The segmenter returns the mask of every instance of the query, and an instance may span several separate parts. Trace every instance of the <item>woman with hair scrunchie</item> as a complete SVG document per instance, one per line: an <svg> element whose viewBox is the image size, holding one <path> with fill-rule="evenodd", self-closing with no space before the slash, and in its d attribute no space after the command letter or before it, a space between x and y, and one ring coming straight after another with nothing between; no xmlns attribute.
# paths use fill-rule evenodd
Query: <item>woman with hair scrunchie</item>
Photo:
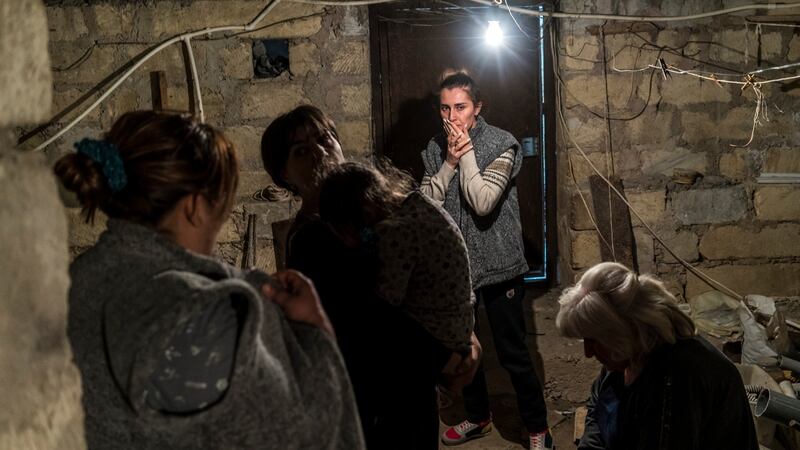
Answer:
<svg viewBox="0 0 800 450"><path fill-rule="evenodd" d="M646 450L759 449L754 424L741 377L732 363L708 342L696 334L692 320L677 307L677 301L656 278L645 275L639 276L621 264L606 262L590 268L575 286L566 289L559 300L560 306L555 325L563 336L583 339L585 356L595 358L604 365L592 388L583 437L578 450Z"/></svg>
<svg viewBox="0 0 800 450"><path fill-rule="evenodd" d="M97 243L75 259L70 268L68 335L82 380L86 441L89 449L189 449L318 448L347 450L364 448L353 392L329 322L312 283L298 272L288 271L269 276L257 270L240 271L211 257L218 233L231 213L238 181L238 159L231 142L219 131L188 116L145 111L122 114L102 140L85 139L76 144L77 152L60 157L55 166L56 175L67 189L76 193L88 222L99 209L110 219Z"/></svg>

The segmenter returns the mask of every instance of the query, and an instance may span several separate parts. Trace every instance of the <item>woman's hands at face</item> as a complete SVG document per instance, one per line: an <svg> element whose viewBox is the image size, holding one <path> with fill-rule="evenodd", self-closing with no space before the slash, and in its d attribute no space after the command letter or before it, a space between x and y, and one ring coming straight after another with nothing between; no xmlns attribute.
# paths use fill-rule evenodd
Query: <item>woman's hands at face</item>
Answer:
<svg viewBox="0 0 800 450"><path fill-rule="evenodd" d="M458 164L461 156L474 149L467 130L463 127L451 123L450 133L447 136L448 145L446 161L453 170ZM445 127L446 131L449 127Z"/></svg>
<svg viewBox="0 0 800 450"><path fill-rule="evenodd" d="M287 270L273 274L273 283L262 285L262 293L269 300L280 306L289 320L313 325L334 336L334 330L322 306L312 281L299 272L292 270Z"/></svg>

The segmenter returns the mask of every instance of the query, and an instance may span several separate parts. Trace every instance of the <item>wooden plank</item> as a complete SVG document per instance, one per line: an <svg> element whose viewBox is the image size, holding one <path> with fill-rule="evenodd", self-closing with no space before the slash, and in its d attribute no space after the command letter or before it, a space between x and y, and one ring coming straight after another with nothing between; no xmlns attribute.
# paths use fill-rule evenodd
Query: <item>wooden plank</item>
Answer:
<svg viewBox="0 0 800 450"><path fill-rule="evenodd" d="M585 430L585 423L586 417L588 413L588 407L582 406L575 409L574 422L574 430L573 432L574 442L577 446L584 434Z"/></svg>
<svg viewBox="0 0 800 450"><path fill-rule="evenodd" d="M168 98L166 74L165 71L155 71L150 72L152 107L154 111L162 111L167 110L167 102Z"/></svg>
<svg viewBox="0 0 800 450"><path fill-rule="evenodd" d="M601 257L603 261L616 261L638 272L638 268L635 250L635 244L629 211L626 204L611 190L603 179L597 175L592 175L589 179L595 214L595 218L601 234L610 245L605 244L602 239L600 243ZM610 179L615 188L624 195L624 190L621 180L612 176ZM608 246L613 246L613 250Z"/></svg>

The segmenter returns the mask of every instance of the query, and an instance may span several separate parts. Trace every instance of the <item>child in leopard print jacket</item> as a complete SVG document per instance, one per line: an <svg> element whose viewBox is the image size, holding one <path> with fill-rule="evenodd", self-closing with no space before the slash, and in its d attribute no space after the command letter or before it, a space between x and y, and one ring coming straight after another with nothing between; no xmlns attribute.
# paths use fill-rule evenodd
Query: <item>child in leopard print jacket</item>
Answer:
<svg viewBox="0 0 800 450"><path fill-rule="evenodd" d="M383 165L382 171L357 163L346 163L333 170L323 183L320 196L320 213L323 221L327 222L347 245L374 252L379 262L376 291L384 300L399 307L416 320L442 344L457 353L464 355L469 351L474 325L473 305L474 297L471 287L468 256L464 241L456 225L445 211L413 188L409 177L396 169Z"/></svg>

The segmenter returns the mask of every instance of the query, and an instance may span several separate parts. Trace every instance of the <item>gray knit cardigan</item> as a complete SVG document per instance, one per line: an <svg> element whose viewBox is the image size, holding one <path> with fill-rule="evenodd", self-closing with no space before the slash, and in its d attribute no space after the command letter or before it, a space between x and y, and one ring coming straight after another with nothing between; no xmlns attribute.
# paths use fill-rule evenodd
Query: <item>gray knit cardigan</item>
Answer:
<svg viewBox="0 0 800 450"><path fill-rule="evenodd" d="M520 216L515 179L521 167L522 157L519 143L510 133L486 123L482 117L478 116L476 125L469 132L473 146L478 167L481 172L493 161L510 148L517 150L510 180L503 195L493 211L485 216L480 216L471 209L462 195L459 177L454 177L448 186L443 206L460 228L468 249L473 289L475 289L509 280L529 270L524 254ZM446 136L442 133L430 139L426 149L421 153L426 173L431 176L437 173L443 163L447 147Z"/></svg>
<svg viewBox="0 0 800 450"><path fill-rule="evenodd" d="M186 251L150 228L112 219L98 243L75 260L70 269L72 282L69 298L69 336L83 383L87 443L90 449L363 449L364 444L352 391L341 356L334 341L315 327L288 322L278 307L262 299L258 289L267 276L256 271L246 274L215 260ZM148 377L174 333L193 313L225 301L244 311L230 384L220 401L194 414L167 415L149 408L145 402Z"/></svg>

